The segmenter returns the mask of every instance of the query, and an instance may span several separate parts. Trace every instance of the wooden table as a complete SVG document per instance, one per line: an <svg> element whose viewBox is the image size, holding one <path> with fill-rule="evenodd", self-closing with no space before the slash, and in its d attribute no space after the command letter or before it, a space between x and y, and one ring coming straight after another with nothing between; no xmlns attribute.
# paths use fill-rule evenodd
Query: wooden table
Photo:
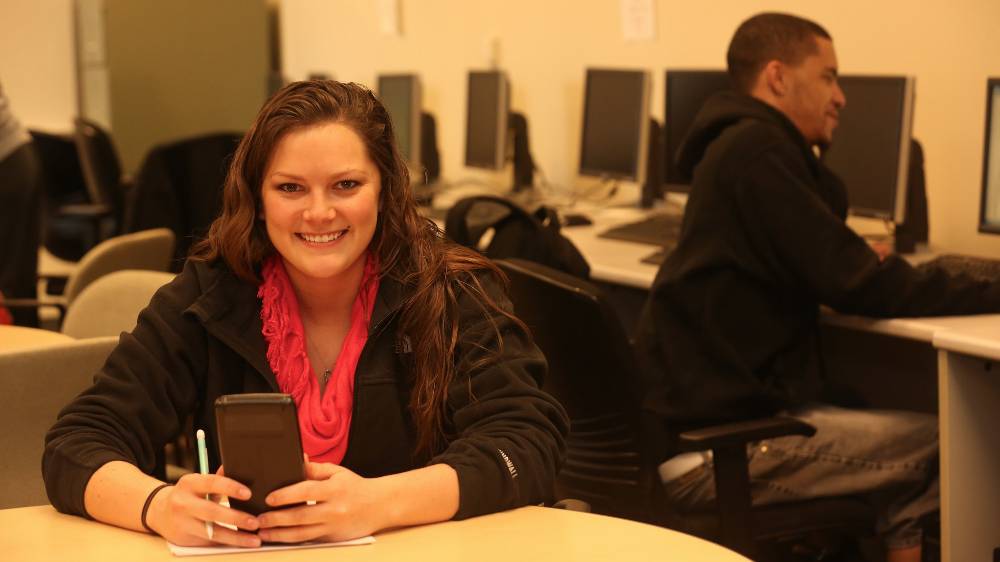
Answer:
<svg viewBox="0 0 1000 562"><path fill-rule="evenodd" d="M0 325L0 352L29 349L48 346L61 343L71 342L75 339L59 332L26 327L6 325Z"/></svg>
<svg viewBox="0 0 1000 562"><path fill-rule="evenodd" d="M668 560L675 562L747 562L746 558L715 544L671 530L622 519L549 508L527 507L466 520L379 533L373 545L221 555L200 559L210 562L237 560L252 562L335 560L339 561L408 561L431 560L435 562L586 561L623 561ZM59 514L50 506L0 510L0 558L7 562L52 561L96 562L177 560L170 553L165 542L159 537L117 528L76 517Z"/></svg>

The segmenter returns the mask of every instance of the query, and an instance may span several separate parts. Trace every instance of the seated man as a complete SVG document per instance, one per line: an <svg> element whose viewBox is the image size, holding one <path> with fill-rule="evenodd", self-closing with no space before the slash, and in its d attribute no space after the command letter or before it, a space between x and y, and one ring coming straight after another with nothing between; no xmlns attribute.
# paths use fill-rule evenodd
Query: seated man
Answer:
<svg viewBox="0 0 1000 562"><path fill-rule="evenodd" d="M41 197L38 179L38 165L30 135L12 113L8 98L0 87L0 294L0 298L36 298L37 264L41 233ZM37 310L33 308L13 308L11 312L15 325L38 326Z"/></svg>
<svg viewBox="0 0 1000 562"><path fill-rule="evenodd" d="M820 303L845 313L875 316L919 316L1000 311L1000 285L948 277L940 272L918 272L897 255L883 259L846 225L847 199L844 187L816 156L816 148L832 141L840 109L847 103L837 81L837 62L830 35L816 23L786 14L759 14L740 24L728 48L728 69L736 90L712 97L701 110L679 154L680 168L692 176L692 188L678 245L659 270L640 321L637 345L651 378L648 407L674 429L786 413L814 425L818 431L813 438L788 437L757 443L749 454L754 504L839 495L868 495L880 509L879 531L889 551L889 560L920 560L922 535L919 520L938 509L937 426L935 417L913 413L847 410L825 404L825 384L817 335ZM688 507L710 505L714 498L712 469L706 464L679 469L668 462L662 469L668 499Z"/></svg>

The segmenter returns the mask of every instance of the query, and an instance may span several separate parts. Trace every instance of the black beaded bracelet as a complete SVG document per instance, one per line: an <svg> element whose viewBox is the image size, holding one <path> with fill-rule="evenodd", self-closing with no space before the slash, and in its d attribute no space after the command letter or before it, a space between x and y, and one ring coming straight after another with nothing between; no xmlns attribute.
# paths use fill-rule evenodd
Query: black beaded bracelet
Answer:
<svg viewBox="0 0 1000 562"><path fill-rule="evenodd" d="M141 513L141 525L152 534L158 534L147 524L147 514L150 506L156 494L165 488L171 486L171 484L161 484L152 490L147 497L143 506Z"/></svg>

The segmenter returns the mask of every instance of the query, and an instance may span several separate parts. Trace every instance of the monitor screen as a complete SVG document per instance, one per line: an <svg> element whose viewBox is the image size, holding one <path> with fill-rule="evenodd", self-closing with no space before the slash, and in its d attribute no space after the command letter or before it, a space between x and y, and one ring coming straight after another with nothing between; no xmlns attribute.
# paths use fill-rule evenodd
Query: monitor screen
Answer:
<svg viewBox="0 0 1000 562"><path fill-rule="evenodd" d="M400 151L407 160L414 164L420 164L421 89L419 78L415 75L407 74L398 75L379 75L378 80L378 91L380 99L390 115L395 133L396 141Z"/></svg>
<svg viewBox="0 0 1000 562"><path fill-rule="evenodd" d="M465 161L466 166L493 169L502 169L505 162L506 139L509 105L508 99L509 91L506 77L501 71L470 71L468 77Z"/></svg>
<svg viewBox="0 0 1000 562"><path fill-rule="evenodd" d="M641 183L645 176L649 122L649 75L643 71L588 69L586 75L583 126L579 170L581 174L626 179Z"/></svg>
<svg viewBox="0 0 1000 562"><path fill-rule="evenodd" d="M985 136L980 227L980 232L1000 233L1000 78L989 78L987 84L986 126Z"/></svg>
<svg viewBox="0 0 1000 562"><path fill-rule="evenodd" d="M914 79L902 76L840 76L839 81L847 101L846 106L840 110L839 123L833 134L833 142L824 155L824 162L845 183L851 214L887 219L902 223L904 219L913 109Z"/></svg>
<svg viewBox="0 0 1000 562"><path fill-rule="evenodd" d="M664 150L665 173L664 180L669 191L689 192L689 178L683 177L676 165L677 153L701 107L707 99L718 92L731 89L731 82L727 72L723 70L667 70L665 77Z"/></svg>

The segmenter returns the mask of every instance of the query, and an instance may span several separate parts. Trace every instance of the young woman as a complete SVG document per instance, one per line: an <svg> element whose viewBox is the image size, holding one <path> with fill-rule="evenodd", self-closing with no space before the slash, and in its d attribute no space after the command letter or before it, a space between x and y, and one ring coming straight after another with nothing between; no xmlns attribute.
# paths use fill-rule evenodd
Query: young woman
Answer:
<svg viewBox="0 0 1000 562"><path fill-rule="evenodd" d="M158 533L176 544L195 545L213 542L244 546L319 539L342 540L389 528L472 516L546 500L561 460L567 423L562 407L538 388L546 363L523 326L511 313L498 270L481 256L445 241L436 227L418 215L387 112L367 88L329 81L291 83L267 102L236 151L224 189L224 210L179 276L156 294L132 333L124 335L90 389L68 405L47 436L42 468L49 497L55 508L128 528ZM174 486L163 486L163 445L179 433L188 417L210 434L210 465L219 466L214 441L213 401L220 395L245 392L287 392L297 402L308 480L271 493L266 502L275 507L312 500L315 504L270 511L255 517L204 499L207 493L246 499L248 488L220 474L183 476ZM247 531L231 531L216 525L213 539L208 539L204 521L229 522Z"/></svg>

